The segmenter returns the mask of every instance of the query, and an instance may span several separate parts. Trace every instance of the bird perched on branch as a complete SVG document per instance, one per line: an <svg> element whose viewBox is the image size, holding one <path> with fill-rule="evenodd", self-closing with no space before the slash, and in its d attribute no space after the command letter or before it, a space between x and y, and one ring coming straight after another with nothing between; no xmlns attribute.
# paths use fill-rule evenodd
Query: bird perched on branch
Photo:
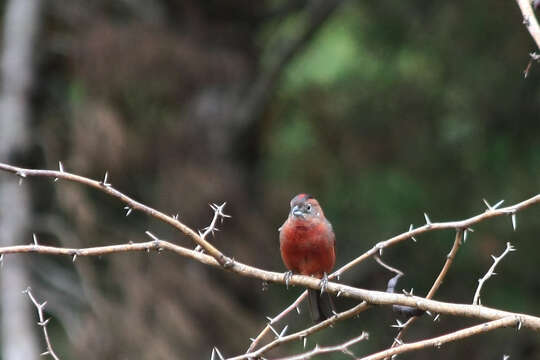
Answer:
<svg viewBox="0 0 540 360"><path fill-rule="evenodd" d="M332 316L334 311L334 306L330 294L323 292L327 282L327 274L333 269L335 262L335 237L331 223L326 218L317 200L308 194L299 194L290 201L290 212L288 218L280 228L280 248L283 261L289 272L285 275L287 280L293 273L317 277L321 280L322 291L308 289L308 296L310 312L314 322L320 322Z"/></svg>

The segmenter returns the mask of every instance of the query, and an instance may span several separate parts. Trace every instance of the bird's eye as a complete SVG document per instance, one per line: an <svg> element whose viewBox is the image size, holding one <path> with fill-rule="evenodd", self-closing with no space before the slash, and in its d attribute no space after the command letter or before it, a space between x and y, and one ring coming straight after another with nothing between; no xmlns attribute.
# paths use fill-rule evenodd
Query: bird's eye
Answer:
<svg viewBox="0 0 540 360"><path fill-rule="evenodd" d="M306 206L306 210L309 212L311 212L312 208L311 204L307 204Z"/></svg>

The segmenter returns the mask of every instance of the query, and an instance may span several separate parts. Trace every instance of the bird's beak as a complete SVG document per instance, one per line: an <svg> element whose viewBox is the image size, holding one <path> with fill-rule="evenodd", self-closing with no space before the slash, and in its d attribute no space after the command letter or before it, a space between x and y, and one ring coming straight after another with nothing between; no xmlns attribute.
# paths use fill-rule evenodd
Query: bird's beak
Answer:
<svg viewBox="0 0 540 360"><path fill-rule="evenodd" d="M298 205L295 205L292 210L292 214L297 217L302 217L304 216L303 212L300 209Z"/></svg>

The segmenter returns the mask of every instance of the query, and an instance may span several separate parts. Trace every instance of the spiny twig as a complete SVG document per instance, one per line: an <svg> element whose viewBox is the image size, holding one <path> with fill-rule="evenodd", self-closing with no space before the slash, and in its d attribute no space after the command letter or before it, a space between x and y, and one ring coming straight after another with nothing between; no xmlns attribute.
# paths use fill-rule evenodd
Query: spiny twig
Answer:
<svg viewBox="0 0 540 360"><path fill-rule="evenodd" d="M507 241L506 248L502 254L498 257L491 255L494 261L492 265L487 272L482 278L478 279L478 286L475 293L473 300L473 305L481 305L480 294L483 285L488 279L496 274L494 271L497 265L508 253L517 250Z"/></svg>
<svg viewBox="0 0 540 360"><path fill-rule="evenodd" d="M36 308L38 312L39 321L37 325L41 326L46 344L47 350L41 354L41 356L50 355L54 360L59 360L59 358L54 351L48 334L47 326L51 318L45 320L43 309L47 303L46 301L40 304L35 298L31 292L31 288L29 287L22 292L27 295L30 299Z"/></svg>

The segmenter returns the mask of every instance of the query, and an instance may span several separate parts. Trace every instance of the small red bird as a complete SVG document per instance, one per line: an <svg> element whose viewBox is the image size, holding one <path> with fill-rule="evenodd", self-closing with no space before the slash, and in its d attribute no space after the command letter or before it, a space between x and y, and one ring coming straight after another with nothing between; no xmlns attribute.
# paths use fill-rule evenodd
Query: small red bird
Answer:
<svg viewBox="0 0 540 360"><path fill-rule="evenodd" d="M290 203L291 210L287 219L280 229L280 248L283 261L286 267L293 273L317 277L327 282L326 276L333 269L335 262L335 237L331 223L326 218L317 200L308 194L299 194L292 199ZM332 316L334 308L332 301L328 293L321 293L319 291L308 289L309 295L310 311L314 322L319 322Z"/></svg>

